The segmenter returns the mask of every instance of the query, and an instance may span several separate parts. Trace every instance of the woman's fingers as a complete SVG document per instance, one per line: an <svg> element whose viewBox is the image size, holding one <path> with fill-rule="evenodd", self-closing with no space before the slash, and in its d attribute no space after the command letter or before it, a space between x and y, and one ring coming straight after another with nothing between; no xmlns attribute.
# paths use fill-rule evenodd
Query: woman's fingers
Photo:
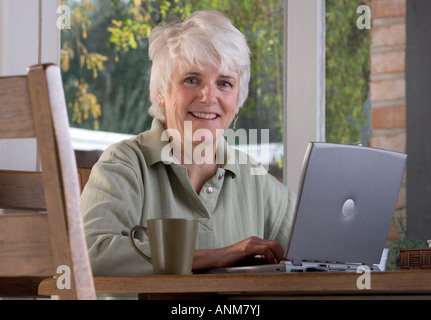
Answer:
<svg viewBox="0 0 431 320"><path fill-rule="evenodd" d="M263 240L263 242L260 242L257 246L253 248L255 250L252 250L252 255L256 256L257 255L264 256L268 262L269 263L277 263L284 258L284 251L280 244L278 242Z"/></svg>
<svg viewBox="0 0 431 320"><path fill-rule="evenodd" d="M240 256L240 260L250 257L259 256L263 256L267 259L269 263L276 263L284 258L284 251L282 247L278 242L274 241L267 240L256 237L250 237L238 243L238 247Z"/></svg>
<svg viewBox="0 0 431 320"><path fill-rule="evenodd" d="M266 240L256 237L251 237L229 246L217 249L205 249L195 250L195 255L193 263L193 270L199 270L211 268L229 267L240 263L242 264L249 260L264 260L260 262L273 263L277 263L284 259L284 251L282 247L278 242Z"/></svg>

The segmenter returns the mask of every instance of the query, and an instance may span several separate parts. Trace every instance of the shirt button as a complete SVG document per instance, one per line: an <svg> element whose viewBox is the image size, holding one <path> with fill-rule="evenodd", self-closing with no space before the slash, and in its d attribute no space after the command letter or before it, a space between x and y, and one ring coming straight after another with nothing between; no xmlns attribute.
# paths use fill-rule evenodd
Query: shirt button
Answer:
<svg viewBox="0 0 431 320"><path fill-rule="evenodd" d="M207 194L212 194L214 191L215 190L211 187L207 187L206 190Z"/></svg>
<svg viewBox="0 0 431 320"><path fill-rule="evenodd" d="M219 181L223 179L224 175L222 172L220 175L219 173L218 179Z"/></svg>

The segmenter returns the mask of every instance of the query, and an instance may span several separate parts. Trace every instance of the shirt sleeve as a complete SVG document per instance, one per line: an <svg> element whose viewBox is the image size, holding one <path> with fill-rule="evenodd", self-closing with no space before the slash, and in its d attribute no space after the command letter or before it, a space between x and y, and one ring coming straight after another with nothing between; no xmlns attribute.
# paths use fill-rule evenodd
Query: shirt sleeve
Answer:
<svg viewBox="0 0 431 320"><path fill-rule="evenodd" d="M296 194L281 183L272 176L268 174L267 188L265 188L266 192L266 197L265 214L266 218L265 227L265 238L270 240L277 241L286 249L285 247L289 238L293 221L296 203Z"/></svg>
<svg viewBox="0 0 431 320"><path fill-rule="evenodd" d="M127 275L152 274L152 265L135 252L129 241L128 235L131 228L142 223L141 217L143 198L142 175L134 169L134 159L120 148L115 147L107 150L93 168L89 180L86 185L81 196L81 204L85 226L87 242L91 264L95 275ZM149 253L148 244L136 239L136 243L145 253Z"/></svg>

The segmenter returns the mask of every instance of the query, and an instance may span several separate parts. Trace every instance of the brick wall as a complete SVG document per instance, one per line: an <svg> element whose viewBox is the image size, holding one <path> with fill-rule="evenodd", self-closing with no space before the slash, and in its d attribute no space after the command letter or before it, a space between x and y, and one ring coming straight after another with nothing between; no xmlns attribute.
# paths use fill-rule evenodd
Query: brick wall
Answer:
<svg viewBox="0 0 431 320"><path fill-rule="evenodd" d="M406 153L406 102L405 69L406 33L405 17L406 13L406 0L371 0L371 14L372 18L371 39L371 62L370 89L372 110L371 111L371 121L372 135L369 142L369 146L402 152ZM399 196L394 217L406 218L406 184L404 179ZM387 240L391 241L399 238L399 233L396 227L396 222L394 218Z"/></svg>

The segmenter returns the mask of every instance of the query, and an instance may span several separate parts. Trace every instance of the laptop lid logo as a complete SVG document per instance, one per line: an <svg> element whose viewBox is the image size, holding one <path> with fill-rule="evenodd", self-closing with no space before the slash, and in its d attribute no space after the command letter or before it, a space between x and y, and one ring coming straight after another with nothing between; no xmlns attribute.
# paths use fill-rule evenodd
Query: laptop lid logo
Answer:
<svg viewBox="0 0 431 320"><path fill-rule="evenodd" d="M345 201L342 207L342 213L343 217L347 218L351 217L354 214L355 210L354 212L355 206L355 202L351 199L349 199Z"/></svg>

